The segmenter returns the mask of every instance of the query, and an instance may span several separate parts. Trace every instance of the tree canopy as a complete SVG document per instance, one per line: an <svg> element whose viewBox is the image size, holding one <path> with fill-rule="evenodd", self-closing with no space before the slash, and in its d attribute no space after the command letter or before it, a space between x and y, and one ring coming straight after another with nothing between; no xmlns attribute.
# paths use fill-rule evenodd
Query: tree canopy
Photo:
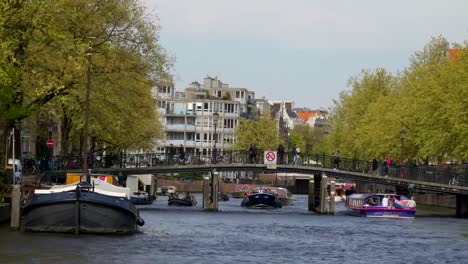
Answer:
<svg viewBox="0 0 468 264"><path fill-rule="evenodd" d="M237 140L236 144L232 148L235 150L247 150L251 144L255 144L258 150L276 150L280 144L280 140L279 135L277 129L277 121L271 119L265 116L258 119L249 119L241 118L239 126L237 128L235 133Z"/></svg>
<svg viewBox="0 0 468 264"><path fill-rule="evenodd" d="M161 128L157 116L156 105L151 96L151 88L170 71L171 58L158 43L159 26L147 16L145 9L138 0L115 0L103 1L81 0L34 1L29 0L4 1L0 6L0 79L0 122L7 124L7 128L16 122L29 117L47 116L61 124L63 146L62 155L81 148L84 123L84 107L87 81L88 57L88 46L91 45L91 89L90 136L93 147L110 147L115 149L134 148L148 148L160 135Z"/></svg>
<svg viewBox="0 0 468 264"><path fill-rule="evenodd" d="M441 36L433 39L422 50L415 53L410 60L410 66L396 75L389 73L385 69L365 70L358 76L350 79L349 84L350 90L341 93L339 98L331 112L331 117L330 121L333 129L326 141L331 151L335 148L340 149L343 156L354 157L363 159L382 158L387 155L391 156L397 161L405 160L410 162L431 160L436 161L456 159L461 162L468 159L468 98L468 60L467 43L453 45L460 51L457 57L450 57L447 50L448 44L447 40ZM402 153L402 139L400 134L402 130L406 131L404 141L404 153Z"/></svg>

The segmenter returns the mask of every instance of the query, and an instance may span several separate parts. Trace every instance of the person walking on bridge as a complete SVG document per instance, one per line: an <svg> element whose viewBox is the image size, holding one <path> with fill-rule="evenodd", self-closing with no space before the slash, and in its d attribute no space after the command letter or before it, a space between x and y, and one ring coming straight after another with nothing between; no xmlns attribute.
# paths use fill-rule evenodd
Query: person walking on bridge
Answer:
<svg viewBox="0 0 468 264"><path fill-rule="evenodd" d="M283 145L284 144L280 144L278 147L277 151L278 155L278 164L283 164L284 162L284 157L285 149Z"/></svg>

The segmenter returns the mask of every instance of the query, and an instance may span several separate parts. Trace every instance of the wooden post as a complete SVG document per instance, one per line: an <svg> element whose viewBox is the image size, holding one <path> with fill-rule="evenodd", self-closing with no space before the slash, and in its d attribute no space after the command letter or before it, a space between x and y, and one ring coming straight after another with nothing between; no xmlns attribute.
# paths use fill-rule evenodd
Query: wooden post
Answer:
<svg viewBox="0 0 468 264"><path fill-rule="evenodd" d="M468 195L457 194L456 197L456 216L460 218L468 218Z"/></svg>
<svg viewBox="0 0 468 264"><path fill-rule="evenodd" d="M10 227L13 229L18 230L20 226L20 211L21 195L20 186L18 185L14 185L13 187L11 201L11 218Z"/></svg>
<svg viewBox="0 0 468 264"><path fill-rule="evenodd" d="M336 180L332 179L330 181L330 191L329 208L328 213L334 215L335 213L335 194L336 196L335 189L335 181Z"/></svg>
<svg viewBox="0 0 468 264"><path fill-rule="evenodd" d="M310 211L314 211L315 209L315 203L314 190L315 186L314 181L314 176L310 176L309 178L309 182L308 199L308 210Z"/></svg>
<svg viewBox="0 0 468 264"><path fill-rule="evenodd" d="M320 204L319 213L323 214L327 213L326 210L326 203L327 189L328 179L326 175L322 175L322 177L320 189Z"/></svg>
<svg viewBox="0 0 468 264"><path fill-rule="evenodd" d="M212 192L212 203L211 210L216 211L218 211L218 202L219 184L219 172L218 172L215 170L212 174L212 187L213 185Z"/></svg>
<svg viewBox="0 0 468 264"><path fill-rule="evenodd" d="M208 209L209 204L210 200L210 193L209 178L208 176L204 176L203 179L203 209Z"/></svg>

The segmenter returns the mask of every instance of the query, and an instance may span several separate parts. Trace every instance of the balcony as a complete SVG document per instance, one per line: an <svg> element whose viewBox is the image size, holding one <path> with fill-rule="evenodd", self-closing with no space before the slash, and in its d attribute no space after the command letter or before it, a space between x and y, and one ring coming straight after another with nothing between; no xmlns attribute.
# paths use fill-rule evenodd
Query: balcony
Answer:
<svg viewBox="0 0 468 264"><path fill-rule="evenodd" d="M196 128L195 129L195 125L177 124L166 124L165 129L165 131L181 131L179 132L189 131L194 132Z"/></svg>

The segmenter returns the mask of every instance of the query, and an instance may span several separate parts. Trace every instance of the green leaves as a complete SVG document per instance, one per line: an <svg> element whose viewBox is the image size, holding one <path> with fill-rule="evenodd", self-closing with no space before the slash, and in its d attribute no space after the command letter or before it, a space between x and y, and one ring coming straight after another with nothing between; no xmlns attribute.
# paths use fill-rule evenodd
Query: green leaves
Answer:
<svg viewBox="0 0 468 264"><path fill-rule="evenodd" d="M89 36L92 36L91 105L90 134L93 139L93 147L134 148L150 148L152 144L160 135L160 126L151 92L154 83L167 74L171 66L171 59L158 42L158 26L148 19L144 8L138 0L115 0L103 1L81 0L58 0L56 1L15 1L3 2L0 6L0 102L1 120L9 124L13 120L22 119L37 113L62 121L62 155L74 150L81 150L85 94L88 63L87 58Z"/></svg>
<svg viewBox="0 0 468 264"><path fill-rule="evenodd" d="M232 148L235 150L247 150L251 144L255 144L258 150L276 150L280 142L279 137L277 130L277 123L275 120L271 120L267 117L262 117L257 120L252 120L241 118L240 123L236 131L237 142Z"/></svg>
<svg viewBox="0 0 468 264"><path fill-rule="evenodd" d="M331 121L333 129L328 139L328 144L331 149L338 148L346 156L365 159L380 158L389 155L399 162L401 159L413 161L430 159L436 161L455 159L462 161L468 158L468 78L468 57L467 46L457 45L463 50L456 59L450 61L447 55L448 43L443 37L432 38L430 43L421 51L416 52L411 59L411 65L401 73L394 76L382 69L363 71L361 75L353 78L349 81L350 91L342 93L331 114ZM404 157L401 157L402 140L399 135L402 128L406 130Z"/></svg>

